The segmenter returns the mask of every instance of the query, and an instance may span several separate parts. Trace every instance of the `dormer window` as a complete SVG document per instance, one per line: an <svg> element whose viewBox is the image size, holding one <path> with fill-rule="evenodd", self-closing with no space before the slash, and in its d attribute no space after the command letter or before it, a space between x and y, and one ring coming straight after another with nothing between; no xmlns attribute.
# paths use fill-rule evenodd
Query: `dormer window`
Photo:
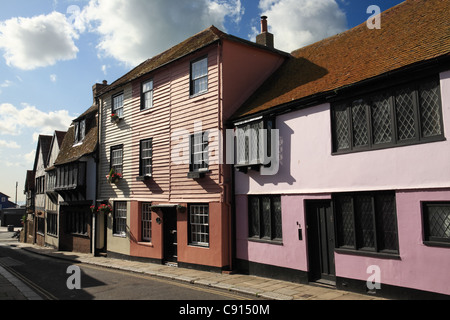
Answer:
<svg viewBox="0 0 450 320"><path fill-rule="evenodd" d="M77 144L83 141L85 137L86 133L86 121L84 118L82 121L76 122L74 126L75 130L74 144Z"/></svg>

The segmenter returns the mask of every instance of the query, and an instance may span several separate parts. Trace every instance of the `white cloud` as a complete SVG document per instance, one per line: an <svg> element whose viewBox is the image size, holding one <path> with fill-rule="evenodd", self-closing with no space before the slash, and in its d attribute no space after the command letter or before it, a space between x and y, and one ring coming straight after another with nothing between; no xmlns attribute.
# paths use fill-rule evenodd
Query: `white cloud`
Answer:
<svg viewBox="0 0 450 320"><path fill-rule="evenodd" d="M51 74L50 77L51 82L55 83L57 80L57 75L55 74Z"/></svg>
<svg viewBox="0 0 450 320"><path fill-rule="evenodd" d="M23 104L21 109L16 108L13 104L0 104L0 134L12 135L16 136L20 134L23 128L37 128L42 132L53 132L56 130L60 130L64 131L68 129L73 119L66 110L62 110L53 112L44 112L33 106L27 104Z"/></svg>
<svg viewBox="0 0 450 320"><path fill-rule="evenodd" d="M345 31L347 27L347 21L345 13L340 9L336 0L260 0L259 7L263 15L269 16L269 31L275 35L275 47L285 51L290 52L341 32ZM260 28L253 28L253 33L250 35L253 40L260 31Z"/></svg>
<svg viewBox="0 0 450 320"><path fill-rule="evenodd" d="M237 23L241 20L244 11L240 0L194 0L190 1L170 0L91 0L88 6L83 9L80 20L90 22L88 30L97 32L101 38L97 48L101 56L112 57L133 66L138 64L212 25L224 30L224 24L226 17Z"/></svg>
<svg viewBox="0 0 450 320"><path fill-rule="evenodd" d="M11 149L20 149L20 147L16 142L12 141L8 141L0 140L0 147L5 147Z"/></svg>
<svg viewBox="0 0 450 320"><path fill-rule="evenodd" d="M13 85L13 82L9 80L5 80L4 82L0 84L0 87L5 88L9 87Z"/></svg>
<svg viewBox="0 0 450 320"><path fill-rule="evenodd" d="M13 18L0 23L0 49L4 50L4 57L7 64L24 70L32 70L40 67L44 67L53 65L58 61L75 59L79 49L75 46L74 39L78 39L78 35L71 24L67 20L64 14L53 12L49 14L37 16L30 18Z"/></svg>

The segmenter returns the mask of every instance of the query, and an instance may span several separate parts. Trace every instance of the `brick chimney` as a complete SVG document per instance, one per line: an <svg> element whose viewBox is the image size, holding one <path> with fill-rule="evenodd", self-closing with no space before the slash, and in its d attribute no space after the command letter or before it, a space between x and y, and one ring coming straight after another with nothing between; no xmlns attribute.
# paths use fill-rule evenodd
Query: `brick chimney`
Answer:
<svg viewBox="0 0 450 320"><path fill-rule="evenodd" d="M105 79L102 84L96 83L92 88L93 92L93 96L94 104L97 104L97 94L101 91L106 87L109 85Z"/></svg>
<svg viewBox="0 0 450 320"><path fill-rule="evenodd" d="M261 19L261 34L257 35L256 38L256 43L262 45L266 46L270 48L274 48L274 35L268 32L268 27L267 16L262 16Z"/></svg>

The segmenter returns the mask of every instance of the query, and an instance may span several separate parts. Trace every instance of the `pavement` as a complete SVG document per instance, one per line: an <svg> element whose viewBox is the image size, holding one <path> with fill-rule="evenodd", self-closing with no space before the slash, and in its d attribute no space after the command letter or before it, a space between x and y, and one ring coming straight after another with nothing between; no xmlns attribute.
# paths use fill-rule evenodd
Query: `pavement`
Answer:
<svg viewBox="0 0 450 320"><path fill-rule="evenodd" d="M300 284L249 275L239 274L217 273L176 267L145 262L140 262L103 257L95 257L91 254L86 254L71 252L64 252L49 248L45 248L34 245L17 242L13 242L16 249L21 249L38 254L79 264L86 264L141 274L215 288L222 289L251 296L273 300L385 300L377 297L338 290L328 286ZM0 266L0 300L34 300L39 299L33 291ZM0 227L0 234L7 230Z"/></svg>

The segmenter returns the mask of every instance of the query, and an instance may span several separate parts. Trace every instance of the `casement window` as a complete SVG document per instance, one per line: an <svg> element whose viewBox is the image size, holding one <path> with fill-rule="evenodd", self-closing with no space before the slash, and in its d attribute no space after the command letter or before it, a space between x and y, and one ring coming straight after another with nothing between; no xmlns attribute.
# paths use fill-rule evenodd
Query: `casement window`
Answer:
<svg viewBox="0 0 450 320"><path fill-rule="evenodd" d="M450 202L427 202L422 203L422 207L424 242L427 244L440 246L450 246Z"/></svg>
<svg viewBox="0 0 450 320"><path fill-rule="evenodd" d="M45 176L41 176L41 177L36 178L36 194L44 194L46 190L45 181Z"/></svg>
<svg viewBox="0 0 450 320"><path fill-rule="evenodd" d="M142 83L142 87L141 92L142 90L141 99L141 110L145 110L149 109L153 107L153 98L154 94L153 87L153 80L149 80L147 81Z"/></svg>
<svg viewBox="0 0 450 320"><path fill-rule="evenodd" d="M48 212L47 215L47 234L50 235L54 236L58 236L58 214L55 212Z"/></svg>
<svg viewBox="0 0 450 320"><path fill-rule="evenodd" d="M114 204L113 217L113 231L114 235L123 237L126 236L127 224L127 202L115 202Z"/></svg>
<svg viewBox="0 0 450 320"><path fill-rule="evenodd" d="M337 235L337 248L363 252L372 252L392 254L398 254L399 250L398 245L397 217L396 208L396 199L395 192L361 192L363 193L345 194L337 194L333 196L336 217Z"/></svg>
<svg viewBox="0 0 450 320"><path fill-rule="evenodd" d="M88 217L86 212L82 210L71 209L71 210L66 212L65 217L66 215L66 232L72 234L81 235L86 236L88 233Z"/></svg>
<svg viewBox="0 0 450 320"><path fill-rule="evenodd" d="M124 105L124 94L122 93L115 95L112 98L112 114L114 114L118 116L119 118L123 118L124 114L124 109L123 111Z"/></svg>
<svg viewBox="0 0 450 320"><path fill-rule="evenodd" d="M189 242L191 245L209 247L209 204L196 204L189 206L189 230L190 228L189 237Z"/></svg>
<svg viewBox="0 0 450 320"><path fill-rule="evenodd" d="M332 106L333 144L334 142L333 152L337 154L405 145L444 140L444 134L440 86L439 78L432 78L386 90L381 91L341 103L336 104Z"/></svg>
<svg viewBox="0 0 450 320"><path fill-rule="evenodd" d="M37 220L37 233L41 235L44 235L45 233L45 218L43 217L38 217Z"/></svg>
<svg viewBox="0 0 450 320"><path fill-rule="evenodd" d="M152 236L152 229L151 208L151 203L142 203L141 212L141 226L142 224L141 233L141 241L144 242L151 242Z"/></svg>
<svg viewBox="0 0 450 320"><path fill-rule="evenodd" d="M248 212L249 234L249 238L255 240L261 240L271 242L282 242L282 219L281 200L281 196L277 195L264 195L262 196L249 196L248 201Z"/></svg>
<svg viewBox="0 0 450 320"><path fill-rule="evenodd" d="M83 141L86 135L86 121L85 119L78 122L77 121L74 125L75 132L74 135L74 144L77 144Z"/></svg>
<svg viewBox="0 0 450 320"><path fill-rule="evenodd" d="M116 173L124 174L123 173L123 146L116 146L111 148L111 164L110 162L111 169L114 169Z"/></svg>
<svg viewBox="0 0 450 320"><path fill-rule="evenodd" d="M207 92L208 88L208 58L206 57L191 63L190 91L191 96L194 96L203 93Z"/></svg>
<svg viewBox="0 0 450 320"><path fill-rule="evenodd" d="M237 167L242 166L253 166L268 165L265 160L266 156L268 159L271 155L271 130L274 129L274 123L273 119L264 119L236 126L236 155Z"/></svg>
<svg viewBox="0 0 450 320"><path fill-rule="evenodd" d="M145 177L151 177L152 175L152 162L153 164L152 158L153 154L152 143L152 139L148 139L146 140L142 140L140 143L140 176Z"/></svg>
<svg viewBox="0 0 450 320"><path fill-rule="evenodd" d="M202 133L198 133L190 136L190 172L204 172L208 171L209 165L209 139L208 132L204 132Z"/></svg>

